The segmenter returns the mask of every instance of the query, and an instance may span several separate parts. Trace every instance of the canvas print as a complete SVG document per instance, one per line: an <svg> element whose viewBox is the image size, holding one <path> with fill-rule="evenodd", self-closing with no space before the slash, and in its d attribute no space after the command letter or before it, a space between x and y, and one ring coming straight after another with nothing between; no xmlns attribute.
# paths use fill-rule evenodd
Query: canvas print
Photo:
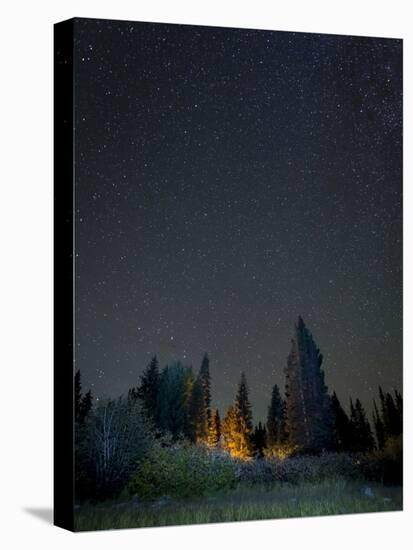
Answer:
<svg viewBox="0 0 413 550"><path fill-rule="evenodd" d="M68 183L73 235L73 334L70 396L74 409L73 463L74 473L73 529L80 531L402 510L402 41L397 39L85 19L75 19L60 25L69 25L72 33L73 123L73 187ZM56 53L62 72L68 62L60 50Z"/></svg>

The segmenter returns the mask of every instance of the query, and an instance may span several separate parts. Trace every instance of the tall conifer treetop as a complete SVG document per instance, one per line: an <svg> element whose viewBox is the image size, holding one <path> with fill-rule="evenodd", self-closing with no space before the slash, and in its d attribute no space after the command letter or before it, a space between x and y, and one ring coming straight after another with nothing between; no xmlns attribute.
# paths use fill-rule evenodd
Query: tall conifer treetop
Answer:
<svg viewBox="0 0 413 550"><path fill-rule="evenodd" d="M291 344L291 350L287 360L287 366L285 370L286 378L286 401L287 429L289 436L289 442L294 446L303 450L318 451L330 449L333 443L333 416L331 406L331 402L324 379L324 372L321 368L323 357L315 343L301 316L300 316L294 328L294 333Z"/></svg>

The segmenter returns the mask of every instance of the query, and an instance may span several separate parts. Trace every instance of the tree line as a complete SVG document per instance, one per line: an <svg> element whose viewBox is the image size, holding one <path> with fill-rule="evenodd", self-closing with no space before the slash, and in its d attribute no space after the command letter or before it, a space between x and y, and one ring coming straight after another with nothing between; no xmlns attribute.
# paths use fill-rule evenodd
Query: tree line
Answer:
<svg viewBox="0 0 413 550"><path fill-rule="evenodd" d="M295 452L308 453L318 453L324 451L347 452L368 452L376 448L383 449L389 439L401 435L403 402L400 392L386 393L379 386L379 400L373 404L373 429L360 399L350 399L348 415L342 406L335 392L329 394L322 367L323 358L303 320L300 316L295 326L285 373L285 386L284 397L277 385L273 386L266 422L254 426L246 376L242 372L233 402L222 419L218 410L211 407L211 388L210 363L208 355L204 355L198 372L178 361L171 363L160 369L158 359L154 356L140 377L139 383L128 391L127 401L142 408L145 419L154 432L170 435L172 439L185 438L193 443L226 450L235 458L242 459L267 456L285 457ZM80 426L92 409L92 396L90 391L83 396L81 392L80 375L78 370L75 381L75 398L76 420Z"/></svg>

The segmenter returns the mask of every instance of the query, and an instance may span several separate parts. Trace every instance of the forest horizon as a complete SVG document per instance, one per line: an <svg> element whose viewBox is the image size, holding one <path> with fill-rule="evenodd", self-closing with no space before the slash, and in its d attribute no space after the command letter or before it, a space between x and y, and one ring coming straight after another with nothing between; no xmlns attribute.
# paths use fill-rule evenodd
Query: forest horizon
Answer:
<svg viewBox="0 0 413 550"><path fill-rule="evenodd" d="M172 434L174 438L186 437L195 443L203 443L213 447L217 446L221 437L225 440L225 430L230 431L230 423L239 421L235 417L240 408L244 411L242 423L246 426L242 447L248 450L233 449L232 442L222 445L234 456L240 458L250 458L263 455L266 448L273 448L273 453L280 457L287 456L297 448L309 452L344 451L368 451L383 447L384 417L393 415L392 435L400 435L402 428L402 397L398 388L392 388L392 392L386 391L379 384L371 399L370 407L365 407L357 396L349 396L348 403L341 403L335 391L326 384L323 357L303 319L300 315L296 322L289 355L284 370L285 383L281 389L275 382L270 388L271 398L266 407L267 414L263 419L254 417L253 408L249 398L250 385L244 370L240 371L240 379L231 404L225 409L214 408L209 354L205 352L198 371L178 359L171 361L161 369L156 354L152 358L140 377L140 381L136 386L129 388L126 396L128 400L139 400L153 423L160 430ZM89 391L81 398L80 370L76 372L77 402L82 415L87 416L89 410L101 400ZM110 403L115 398L107 398L105 402ZM227 440L232 438L227 432Z"/></svg>
<svg viewBox="0 0 413 550"><path fill-rule="evenodd" d="M386 386L379 379L374 386L370 387L368 392L364 392L363 398L356 390L353 394L349 391L337 392L334 386L329 380L329 369L324 360L323 371L326 378L326 386L332 388L331 392L337 394L344 408L349 415L351 407L350 404L352 397L360 398L364 406L369 419L372 420L374 411L374 400L377 396L380 387L386 392L401 392L401 384L391 384ZM254 398L251 398L252 407L254 414L254 422L258 422L265 423L267 414L267 403L271 398L271 394L274 384L275 384L284 391L285 383L285 372L288 356L286 352L284 364L278 365L277 368L266 368L273 374L272 379L266 388L261 385L258 399L262 406L254 407ZM190 361L188 357L183 358L175 356L163 361L159 359L159 355L154 351L150 356L150 360L145 364L137 365L135 377L137 382L150 362L155 358L159 367L166 366L173 364L179 364L196 372L197 369L195 361ZM215 388L220 383L215 381L214 357L206 349L199 355L199 366L203 357L207 355L211 366L212 363L210 381L211 387L212 403L215 409L224 411L227 410L231 403L231 398L226 402L221 401L220 406L214 398ZM97 394L94 389L95 384L91 383L89 386L94 395L94 399L100 400L111 399L127 395L131 388L131 385L126 386L123 391L119 393L105 393ZM233 394L235 394L242 371L248 376L248 384L250 395L259 393L254 387L254 376L248 375L248 370L240 366L238 378L234 377L232 384ZM298 315L298 320L303 318ZM262 412L257 414L257 410Z"/></svg>

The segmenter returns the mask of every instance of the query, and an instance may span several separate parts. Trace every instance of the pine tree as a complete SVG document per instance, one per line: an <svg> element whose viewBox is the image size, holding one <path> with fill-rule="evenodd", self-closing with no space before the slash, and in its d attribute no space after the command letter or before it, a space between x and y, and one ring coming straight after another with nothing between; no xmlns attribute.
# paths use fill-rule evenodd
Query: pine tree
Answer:
<svg viewBox="0 0 413 550"><path fill-rule="evenodd" d="M377 446L379 450L383 450L385 443L385 438L384 425L377 407L376 401L373 399L373 423L377 442Z"/></svg>
<svg viewBox="0 0 413 550"><path fill-rule="evenodd" d="M75 421L78 423L83 423L90 412L92 408L93 403L93 399L91 389L84 395L82 395L82 390L80 370L77 370L75 374L74 395L75 417Z"/></svg>
<svg viewBox="0 0 413 550"><path fill-rule="evenodd" d="M202 361L200 369L199 376L201 382L203 393L204 404L204 408L206 412L207 419L209 420L211 416L211 392L210 385L211 387L209 364L209 358L207 353L205 353Z"/></svg>
<svg viewBox="0 0 413 550"><path fill-rule="evenodd" d="M383 434L384 442L383 446L385 446L387 440L401 435L403 430L403 402L401 394L396 389L394 398L389 392L385 393L380 385L379 387L379 391L381 419L380 419L383 426Z"/></svg>
<svg viewBox="0 0 413 550"><path fill-rule="evenodd" d="M239 439L240 439L239 426L238 418L235 406L233 403L228 409L223 421L222 426L223 447L233 456L238 456L239 449L241 445Z"/></svg>
<svg viewBox="0 0 413 550"><path fill-rule="evenodd" d="M140 384L136 389L132 389L129 393L129 398L138 398L142 400L143 411L149 419L156 423L157 421L157 411L159 387L160 383L160 378L158 362L156 355L152 357L150 362L140 377Z"/></svg>
<svg viewBox="0 0 413 550"><path fill-rule="evenodd" d="M243 371L241 374L241 379L238 387L238 391L236 397L235 402L237 413L241 420L242 425L245 430L245 433L250 434L253 428L252 421L252 408L249 400L247 383L245 374Z"/></svg>
<svg viewBox="0 0 413 550"><path fill-rule="evenodd" d="M299 317L296 325L290 353L285 371L286 377L286 393L287 431L289 435L289 443L302 450L313 451L317 452L331 448L333 440L333 415L330 398L324 379L324 373L321 368L323 357L316 345L311 334L305 326L303 319Z"/></svg>
<svg viewBox="0 0 413 550"><path fill-rule="evenodd" d="M199 373L193 387L193 391L191 408L192 414L192 420L194 428L194 438L195 442L200 442L207 443L211 419L211 396L210 383L209 360L208 356L205 352L201 365Z"/></svg>
<svg viewBox="0 0 413 550"><path fill-rule="evenodd" d="M386 393L385 400L386 411L387 421L387 436L391 437L400 435L401 431L401 426L400 424L398 411L393 397L390 393Z"/></svg>
<svg viewBox="0 0 413 550"><path fill-rule="evenodd" d="M350 419L342 407L340 402L335 392L334 392L331 398L331 400L334 422L334 432L335 450L339 452L343 451L347 451L351 449L352 433Z"/></svg>
<svg viewBox="0 0 413 550"><path fill-rule="evenodd" d="M242 373L234 403L229 409L225 418L223 425L224 446L231 454L234 458L247 459L252 457L252 448L251 435L253 427L252 424L252 418L251 405L249 401L247 384L245 374Z"/></svg>
<svg viewBox="0 0 413 550"><path fill-rule="evenodd" d="M403 399L401 393L399 393L396 389L395 392L395 402L397 418L397 431L399 435L402 435L403 431Z"/></svg>
<svg viewBox="0 0 413 550"><path fill-rule="evenodd" d="M212 413L210 424L208 438L208 447L217 447L220 441L221 435L221 425L219 413L218 408L213 415Z"/></svg>
<svg viewBox="0 0 413 550"><path fill-rule="evenodd" d="M81 416L83 420L88 416L92 408L93 401L92 394L91 390L89 389L87 393L83 396L81 403Z"/></svg>
<svg viewBox="0 0 413 550"><path fill-rule="evenodd" d="M281 397L278 386L275 384L273 387L270 404L268 408L266 431L267 445L270 449L281 445L286 442L286 430L285 407L285 403Z"/></svg>
<svg viewBox="0 0 413 550"><path fill-rule="evenodd" d="M364 409L359 399L357 398L354 406L352 399L350 399L350 406L351 414L350 418L352 434L353 434L352 441L352 450L356 452L368 452L374 449L374 440L369 421L368 420Z"/></svg>
<svg viewBox="0 0 413 550"><path fill-rule="evenodd" d="M202 384L199 375L193 383L191 401L190 410L190 414L192 430L192 436L191 438L193 442L203 442L206 440L208 433L208 426L207 417L205 413Z"/></svg>
<svg viewBox="0 0 413 550"><path fill-rule="evenodd" d="M254 456L261 458L264 456L264 450L267 446L267 431L260 421L255 428L251 436L253 452Z"/></svg>
<svg viewBox="0 0 413 550"><path fill-rule="evenodd" d="M188 425L188 404L187 395L188 367L185 367L178 361L165 367L161 372L157 402L157 410L156 414L159 428L164 432L168 432L176 439L185 435Z"/></svg>
<svg viewBox="0 0 413 550"><path fill-rule="evenodd" d="M194 378L192 367L185 367L183 386L184 384L184 404L185 416L183 432L184 436L193 442L195 441L193 418L192 412L193 410L193 400Z"/></svg>

